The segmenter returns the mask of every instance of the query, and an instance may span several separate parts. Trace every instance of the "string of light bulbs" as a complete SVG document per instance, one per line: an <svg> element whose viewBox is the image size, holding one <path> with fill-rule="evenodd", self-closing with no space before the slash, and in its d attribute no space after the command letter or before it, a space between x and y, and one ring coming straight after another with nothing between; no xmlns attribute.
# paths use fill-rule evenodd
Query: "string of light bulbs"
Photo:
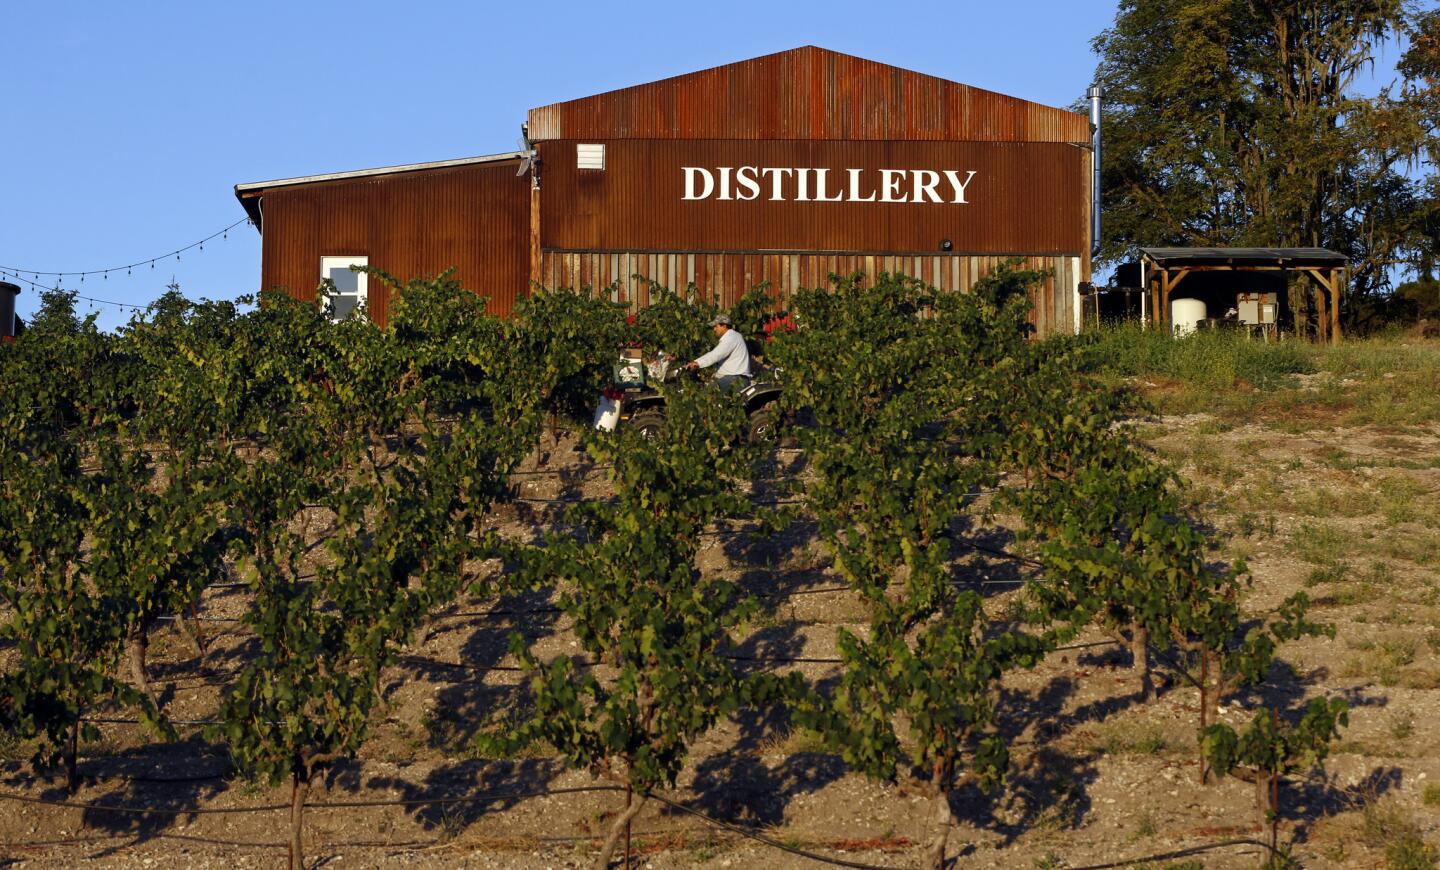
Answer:
<svg viewBox="0 0 1440 870"><path fill-rule="evenodd" d="M57 272L10 266L0 265L0 275L18 278L34 286L50 289L48 285L37 283L42 276L50 276L60 279L67 277L79 277L82 282L86 276L101 275L103 279L108 279L108 273L123 271L132 275L132 269L148 265L153 269L156 263L174 257L179 260L181 254L193 249L203 250L203 245L217 238L228 238L228 232L244 224L253 224L252 218L246 217L197 241L156 257L142 259L132 263L109 268L78 271L67 271ZM35 280L24 279L21 275L29 273Z"/></svg>
<svg viewBox="0 0 1440 870"><path fill-rule="evenodd" d="M63 289L57 283L53 285L37 282L17 274L10 274L0 270L0 278L20 281L38 290L46 291ZM88 302L109 305L124 309L144 310L147 306L118 302L81 295L76 293L74 298Z"/></svg>

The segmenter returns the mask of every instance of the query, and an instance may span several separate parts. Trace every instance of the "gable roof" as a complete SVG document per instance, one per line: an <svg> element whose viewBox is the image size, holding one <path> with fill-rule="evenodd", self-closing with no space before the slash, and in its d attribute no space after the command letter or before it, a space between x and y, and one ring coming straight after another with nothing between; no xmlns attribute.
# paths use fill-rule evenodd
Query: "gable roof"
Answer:
<svg viewBox="0 0 1440 870"><path fill-rule="evenodd" d="M646 138L940 140L1004 142L1089 142L1090 132L1087 116L813 46L803 47L530 110L529 129L531 140Z"/></svg>
<svg viewBox="0 0 1440 870"><path fill-rule="evenodd" d="M258 203L259 197L268 190L281 187L412 172L435 169L501 162L512 160L518 161L524 156L524 152L505 152L498 154L337 172L237 184L233 187L236 195L257 229L261 228L261 213Z"/></svg>

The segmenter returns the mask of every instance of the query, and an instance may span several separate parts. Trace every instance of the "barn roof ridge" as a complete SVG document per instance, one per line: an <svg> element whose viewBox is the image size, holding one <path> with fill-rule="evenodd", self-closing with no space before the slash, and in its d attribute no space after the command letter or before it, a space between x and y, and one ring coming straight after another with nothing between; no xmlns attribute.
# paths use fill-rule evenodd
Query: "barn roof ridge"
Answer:
<svg viewBox="0 0 1440 870"><path fill-rule="evenodd" d="M929 73L809 43L787 49L688 71L645 82L639 82L572 98L554 101L533 108L540 109L612 95L624 91L669 83L680 79L712 73L725 68L755 63L803 52L812 52L885 67L909 75L964 88L974 92L1002 99L1025 103L1057 111L1078 114L1069 109L997 91Z"/></svg>
<svg viewBox="0 0 1440 870"><path fill-rule="evenodd" d="M985 141L1028 140L1027 130L1046 130L1040 140L1089 142L1088 118L1085 114L880 61L810 44L533 107L528 112L531 139L612 138L717 138L703 117L703 103L735 96L714 83L730 74L770 97L770 105L735 103L724 113L732 124L743 125L748 112L756 129L737 138L827 138L910 139L897 125L920 133L919 138L974 139ZM849 107L854 117L828 114L840 107L828 105L822 112L806 107L810 118L796 116L788 122L775 116L776 109L794 109L797 93L829 100L860 82L882 80L889 74L904 78L890 94L872 87L866 95L863 83L856 102L864 103L859 110ZM848 128L849 134L795 135L800 129L816 129L816 125ZM754 72L767 66L793 65L776 75ZM952 136L941 132L959 126L973 135ZM954 115L956 95L964 100L965 115ZM707 132L693 130L697 123Z"/></svg>
<svg viewBox="0 0 1440 870"><path fill-rule="evenodd" d="M236 184L233 190L257 230L261 229L262 214L258 204L258 196L269 189L330 181L344 180L463 166L487 164L521 159L525 152L503 152L488 155L369 168Z"/></svg>

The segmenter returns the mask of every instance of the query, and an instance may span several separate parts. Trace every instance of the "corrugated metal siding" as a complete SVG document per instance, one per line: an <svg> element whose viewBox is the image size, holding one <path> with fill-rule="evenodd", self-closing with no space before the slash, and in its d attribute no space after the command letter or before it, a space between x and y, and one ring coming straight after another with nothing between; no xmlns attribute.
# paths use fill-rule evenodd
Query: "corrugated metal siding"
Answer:
<svg viewBox="0 0 1440 870"><path fill-rule="evenodd" d="M607 168L602 171L576 169L576 142L565 140L539 143L542 165L541 245L548 249L603 250L799 250L848 252L933 253L948 238L954 253L1079 254L1088 247L1088 228L1083 215L1087 194L1084 151L1069 144L1043 143L755 141L733 140L605 140ZM829 192L848 186L846 169L862 169L860 196L873 195L881 169L920 169L977 172L966 189L967 204L935 203L769 201L772 183L762 178L760 198L749 201L685 200L684 167L744 167L829 168ZM948 199L949 185L942 180L937 192ZM914 193L907 176L905 194Z"/></svg>
<svg viewBox="0 0 1440 870"><path fill-rule="evenodd" d="M515 177L516 161L438 169L275 188L263 193L262 288L285 288L299 298L313 299L319 280L320 256L368 256L369 263L404 281L419 277L432 277L452 267L463 286L489 298L491 311L506 315L528 283L529 179ZM390 304L377 281L370 281L370 313L377 322L385 324Z"/></svg>
<svg viewBox="0 0 1440 870"><path fill-rule="evenodd" d="M531 139L681 138L930 140L975 141L1088 142L1088 119L1082 115L812 46L808 46L529 111Z"/></svg>
<svg viewBox="0 0 1440 870"><path fill-rule="evenodd" d="M968 292L975 283L1010 258L1004 256L916 255L818 255L805 253L545 251L542 256L542 283L549 287L611 287L611 298L638 308L650 304L649 280L676 290L692 283L703 292L717 295L721 305L731 306L746 292L763 283L776 299L785 300L798 288L830 287L830 276L864 272L867 282L882 272L914 277L947 292ZM1073 331L1074 261L1069 257L1025 257L1024 268L1050 270L1050 276L1034 291L1031 320L1040 336Z"/></svg>

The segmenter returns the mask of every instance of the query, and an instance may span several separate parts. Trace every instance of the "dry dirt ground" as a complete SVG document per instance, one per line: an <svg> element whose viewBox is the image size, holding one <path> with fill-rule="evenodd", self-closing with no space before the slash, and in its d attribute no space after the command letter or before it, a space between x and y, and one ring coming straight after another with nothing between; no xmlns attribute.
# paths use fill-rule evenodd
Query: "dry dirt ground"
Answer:
<svg viewBox="0 0 1440 870"><path fill-rule="evenodd" d="M1440 426L1294 432L1191 415L1145 421L1140 434L1177 464L1231 555L1247 557L1254 580L1247 605L1260 610L1305 587L1338 636L1285 647L1265 696L1247 695L1227 705L1224 720L1240 725L1261 701L1291 710L1316 695L1344 695L1353 706L1349 728L1322 773L1285 785L1281 835L1306 867L1425 866L1440 835ZM620 796L610 791L518 796L600 783L543 752L510 759L481 759L469 748L472 735L518 716L521 679L505 653L509 633L525 632L544 657L579 650L564 620L539 595L460 603L441 614L387 678L389 700L359 761L336 769L312 797L318 803L491 795L461 803L311 808L305 825L309 856L319 866L585 867ZM950 852L956 867L1086 867L1256 836L1251 785L1231 778L1205 787L1196 782L1197 692L1172 674L1155 703L1139 701L1124 655L1097 632L1079 639L1093 647L1064 650L1004 685L1003 728L1012 738L1012 771L1002 791L955 793ZM289 793L232 778L225 757L185 724L179 744L149 744L133 724L104 724L104 739L83 748L81 803L170 808L174 815L148 815L7 801L0 822L3 855L23 866L221 867L274 866L284 861L285 811L222 813L213 810L284 804ZM778 715L750 714L726 723L697 746L673 799L785 844L847 861L899 867L918 863L930 813L921 795L859 777ZM768 612L735 652L769 661L745 665L798 669L817 682L836 677L834 658L837 627L859 628L863 609L838 583L812 530L803 522L775 539L754 540L739 526L716 529L701 568L733 574L770 604ZM166 713L183 724L212 717L227 677L254 649L235 619L245 608L245 591L231 588L207 592L202 613L207 645L203 657L174 630L159 633L152 655ZM820 866L654 803L635 822L636 867ZM532 460L516 479L520 497L497 520L508 533L525 537L554 519L558 500L603 496L606 477L562 442L541 468ZM1019 578L1012 563L976 561L972 553L957 559L959 575L983 584L992 614L1003 617ZM0 786L6 795L63 800L61 781L33 776L24 746L8 746ZM1263 853L1243 844L1151 865L1255 867ZM778 475L801 473L803 456L781 449L770 460Z"/></svg>

